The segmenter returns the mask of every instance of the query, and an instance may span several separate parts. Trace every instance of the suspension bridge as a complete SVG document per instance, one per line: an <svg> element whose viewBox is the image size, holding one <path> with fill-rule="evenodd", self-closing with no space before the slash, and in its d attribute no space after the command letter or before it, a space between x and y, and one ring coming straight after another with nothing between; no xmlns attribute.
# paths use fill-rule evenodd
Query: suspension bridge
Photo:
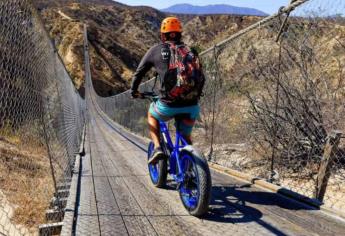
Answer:
<svg viewBox="0 0 345 236"><path fill-rule="evenodd" d="M40 222L39 231L41 235L286 235L343 235L345 231L344 175L343 126L343 84L338 79L343 80L343 66L340 53L334 53L332 60L322 56L326 40L330 45L326 50L345 51L343 38L338 31L345 26L342 18L308 17L289 16L294 10L305 13L318 7L307 3L319 1L298 0L271 16L201 53L208 79L202 104L204 119L196 128L197 144L205 153L212 167L212 199L208 215L200 219L189 215L182 205L174 183L170 181L165 189L154 188L147 171L147 132L144 120L147 110L148 102L132 100L128 91L111 97L99 97L93 86L86 24L84 30L85 99L79 95L39 16L29 1L16 1L0 2L0 75L1 97L0 120L0 161L13 171L0 168L2 176L14 181L20 176L9 163L14 162L26 171L35 171L25 185L11 184L1 179L0 192L0 235L27 235L37 233L20 224L15 218L21 212L14 205L17 196L26 197L24 193L16 196L15 187L24 192L30 189L35 193L54 197L46 203L50 209L45 212L45 222ZM233 148L228 152L220 148L232 143L245 144L241 150ZM149 80L140 87L142 91L152 88L156 81ZM230 162L234 152L238 159L250 158L250 162ZM241 119L247 119L245 124L239 123L231 112L237 112ZM226 122L237 122L238 129L225 127ZM29 199L41 199L34 194L30 194ZM252 89L253 80L260 89ZM259 151L254 153L253 139ZM338 8L345 7L339 0ZM326 89L327 95L319 96ZM260 139L250 133L259 134ZM245 97L248 102L240 102Z"/></svg>
<svg viewBox="0 0 345 236"><path fill-rule="evenodd" d="M145 151L147 145L147 141L133 135L110 120L94 104L89 107L90 111L90 118L85 143L85 156L81 158L80 185L80 199L76 209L77 215L75 230L77 235L217 235L341 235L345 229L345 225L331 217L312 208L263 189L255 187L250 184L216 171L212 171L213 186L212 191L213 198L209 215L204 219L198 219L187 214L175 189L176 186L170 185L165 189L158 189L153 187L147 171L147 155Z"/></svg>

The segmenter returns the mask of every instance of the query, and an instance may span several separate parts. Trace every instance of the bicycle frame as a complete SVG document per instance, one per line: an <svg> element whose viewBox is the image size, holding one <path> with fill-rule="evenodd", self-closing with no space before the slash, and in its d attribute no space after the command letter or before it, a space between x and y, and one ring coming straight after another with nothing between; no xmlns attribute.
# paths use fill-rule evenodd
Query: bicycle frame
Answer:
<svg viewBox="0 0 345 236"><path fill-rule="evenodd" d="M160 127L160 131L167 146L170 152L169 159L170 166L169 171L169 173L174 179L177 183L183 182L184 176L184 172L183 174L182 167L180 149L190 144L187 143L187 142L180 133L176 129L176 133L175 146L172 140L167 126L165 122L159 122Z"/></svg>

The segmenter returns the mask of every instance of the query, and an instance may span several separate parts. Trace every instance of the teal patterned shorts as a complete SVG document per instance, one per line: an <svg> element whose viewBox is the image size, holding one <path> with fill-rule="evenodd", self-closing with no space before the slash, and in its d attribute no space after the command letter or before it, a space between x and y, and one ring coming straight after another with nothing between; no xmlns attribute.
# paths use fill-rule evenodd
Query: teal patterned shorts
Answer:
<svg viewBox="0 0 345 236"><path fill-rule="evenodd" d="M172 118L176 118L176 116L183 115L183 118L179 119L175 119L175 127L178 127L179 132L183 135L187 136L191 134L196 120L199 116L200 112L200 108L199 105L190 106L184 107L170 107L167 105L162 103L158 100L157 102L153 102L150 106L149 113L158 120L161 121L165 122L171 120Z"/></svg>

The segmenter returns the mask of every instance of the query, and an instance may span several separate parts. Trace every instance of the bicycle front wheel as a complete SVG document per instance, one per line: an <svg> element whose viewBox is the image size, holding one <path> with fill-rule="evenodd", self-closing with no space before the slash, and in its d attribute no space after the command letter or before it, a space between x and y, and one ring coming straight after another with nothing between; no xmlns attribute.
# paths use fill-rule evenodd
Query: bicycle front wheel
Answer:
<svg viewBox="0 0 345 236"><path fill-rule="evenodd" d="M151 180L154 186L161 188L165 186L166 185L167 175L167 161L166 159L162 159L157 162L158 163L152 164L148 164L148 168ZM150 142L148 149L148 160L151 155L154 149L154 145L153 142Z"/></svg>

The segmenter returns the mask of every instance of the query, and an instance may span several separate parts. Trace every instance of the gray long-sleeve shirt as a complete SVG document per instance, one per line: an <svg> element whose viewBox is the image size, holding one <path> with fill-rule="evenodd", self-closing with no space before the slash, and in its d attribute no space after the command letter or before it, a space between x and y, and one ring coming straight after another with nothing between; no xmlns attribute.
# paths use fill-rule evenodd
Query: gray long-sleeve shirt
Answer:
<svg viewBox="0 0 345 236"><path fill-rule="evenodd" d="M172 107L180 107L196 105L199 101L192 101L174 102L170 101L166 94L164 85L170 81L164 81L166 74L168 70L170 59L170 52L169 45L165 43L161 43L156 45L149 49L149 50L145 55L141 61L134 75L131 88L132 91L137 91L142 80L146 73L153 67L159 75L160 83L160 88L159 93L160 101Z"/></svg>

